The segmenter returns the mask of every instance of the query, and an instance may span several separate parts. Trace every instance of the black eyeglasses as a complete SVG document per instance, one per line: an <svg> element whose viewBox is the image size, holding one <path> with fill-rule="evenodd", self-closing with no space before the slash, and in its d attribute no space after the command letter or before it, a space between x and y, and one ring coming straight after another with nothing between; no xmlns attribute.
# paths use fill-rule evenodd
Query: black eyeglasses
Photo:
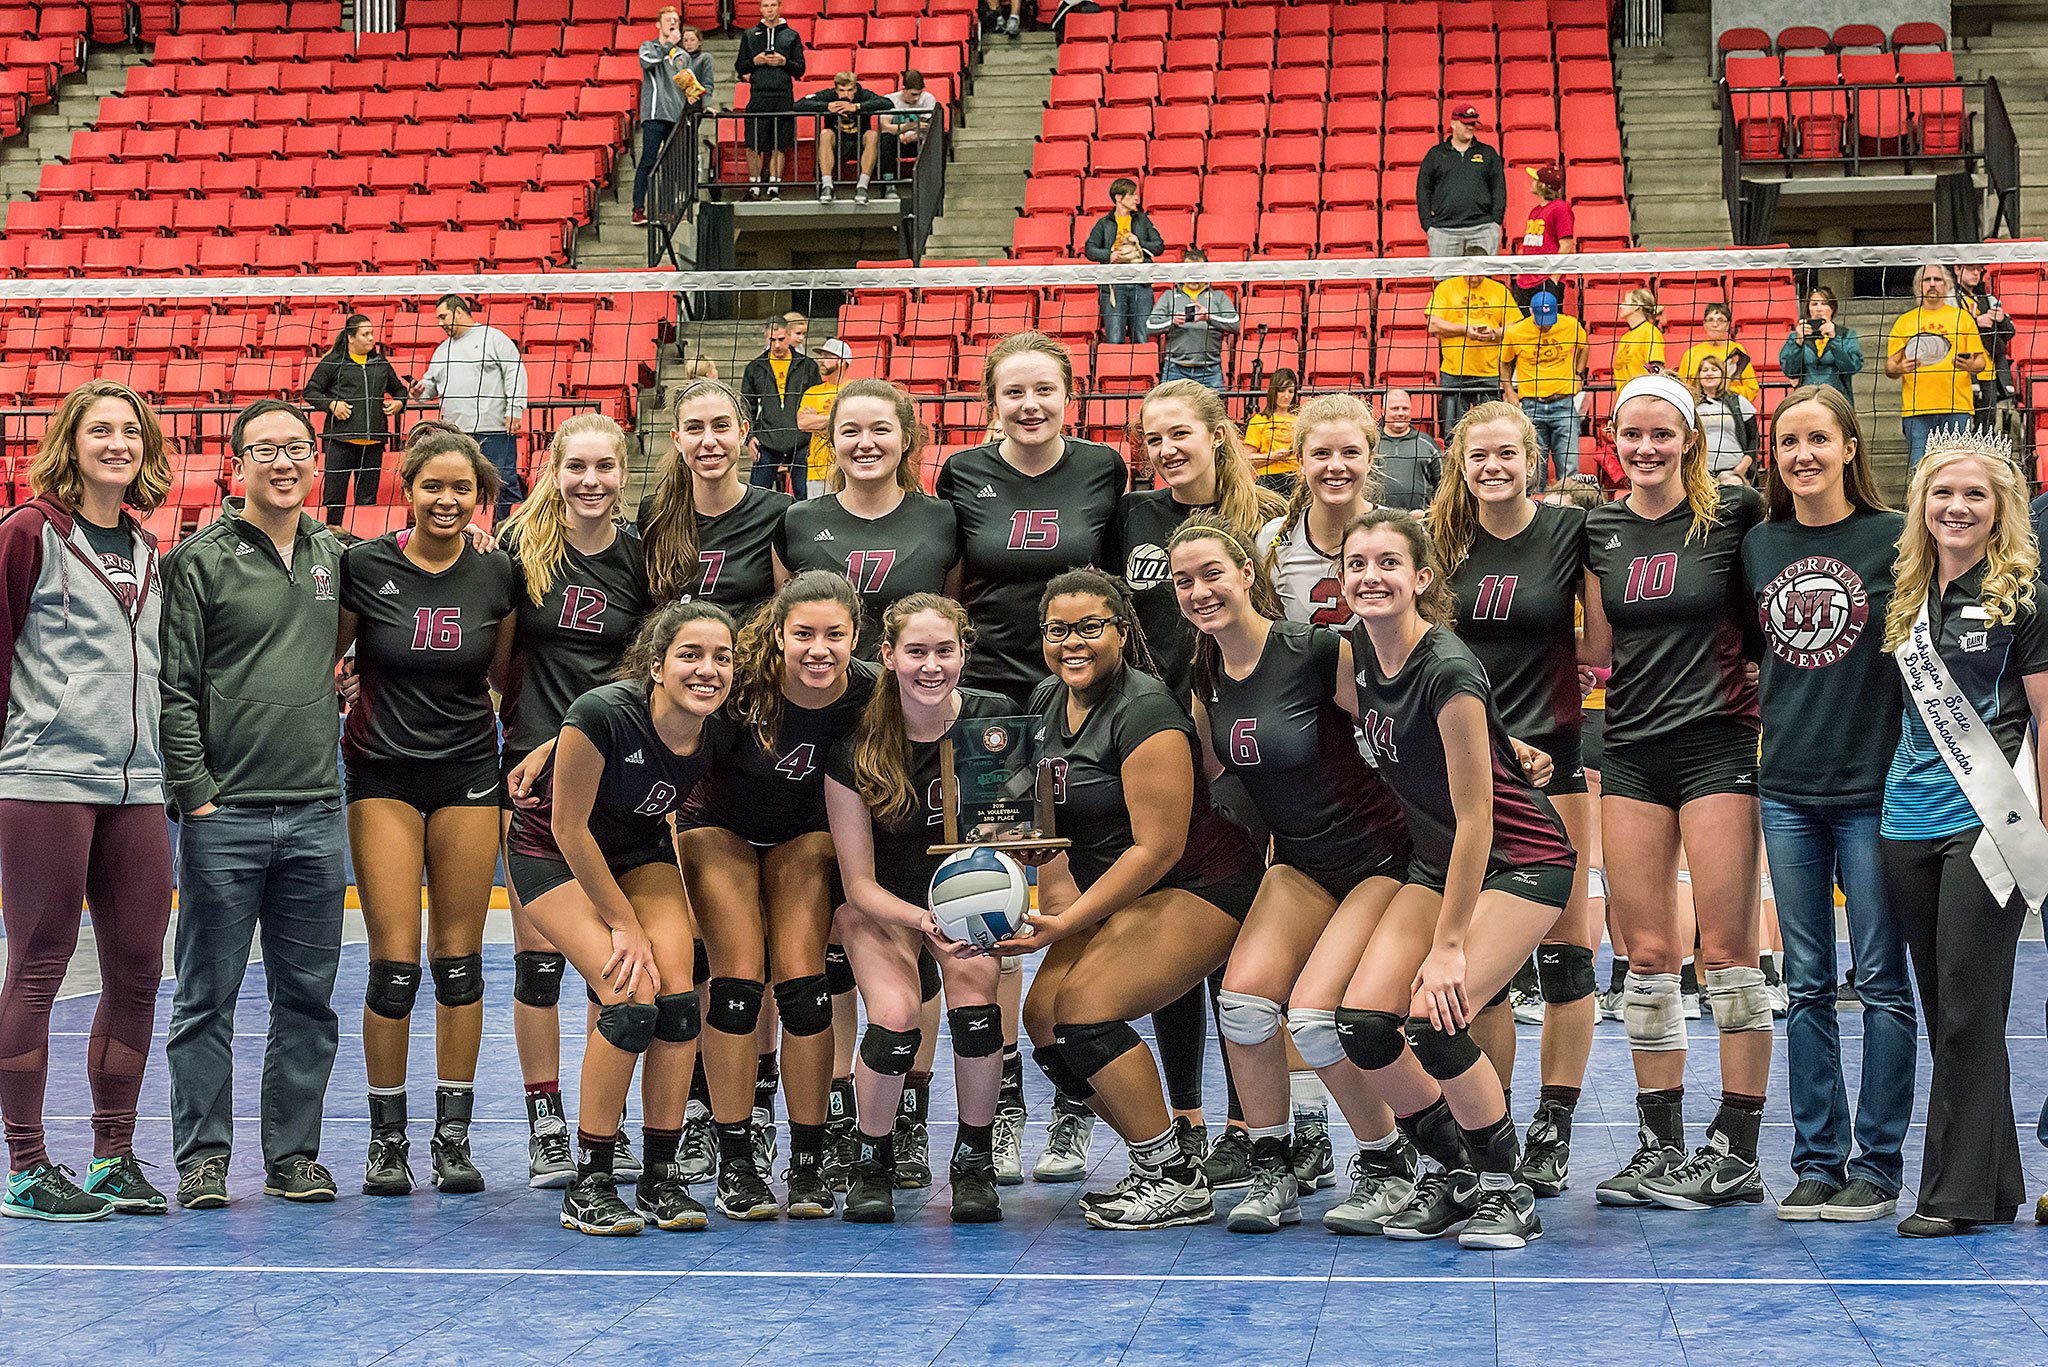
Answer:
<svg viewBox="0 0 2048 1367"><path fill-rule="evenodd" d="M241 453L243 457L257 464L271 464L282 458L296 463L312 459L317 449L312 441L299 441L281 445L266 443L257 443L244 446Z"/></svg>
<svg viewBox="0 0 2048 1367"><path fill-rule="evenodd" d="M1055 643L1061 642L1073 636L1090 641L1099 639L1106 628L1113 625L1121 629L1124 625L1124 619L1116 616L1093 616L1071 623L1060 621L1045 621L1040 624L1040 634L1045 641Z"/></svg>

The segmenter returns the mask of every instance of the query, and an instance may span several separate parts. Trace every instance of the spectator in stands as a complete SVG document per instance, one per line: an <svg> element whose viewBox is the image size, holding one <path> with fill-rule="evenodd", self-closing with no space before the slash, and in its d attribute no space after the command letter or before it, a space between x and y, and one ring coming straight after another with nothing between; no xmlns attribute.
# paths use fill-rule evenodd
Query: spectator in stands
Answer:
<svg viewBox="0 0 2048 1367"><path fill-rule="evenodd" d="M1529 314L1508 326L1501 348L1501 384L1504 399L1520 406L1534 428L1544 457L1538 477L1544 488L1556 479L1576 475L1588 341L1579 319L1562 313L1559 298L1546 289L1531 297Z"/></svg>
<svg viewBox="0 0 2048 1367"><path fill-rule="evenodd" d="M1710 356L1722 362L1731 389L1747 398L1754 404L1760 397L1760 380L1752 360L1743 344L1736 340L1732 309L1724 302L1717 301L1706 306L1702 321L1708 339L1690 347L1681 359L1679 377L1689 384L1696 385L1699 363Z"/></svg>
<svg viewBox="0 0 2048 1367"><path fill-rule="evenodd" d="M1439 339L1441 396L1439 432L1447 436L1471 405L1500 397L1500 343L1507 326L1522 314L1505 285L1483 275L1469 274L1440 281L1432 291L1426 320L1430 334ZM1464 252L1471 257L1486 254L1483 248L1471 247Z"/></svg>
<svg viewBox="0 0 2048 1367"><path fill-rule="evenodd" d="M1630 381L1644 374L1662 372L1667 362L1663 330L1663 309L1650 289L1636 286L1627 293L1620 309L1620 319L1628 331L1616 345L1613 364L1612 382L1617 392Z"/></svg>
<svg viewBox="0 0 2048 1367"><path fill-rule="evenodd" d="M1450 113L1448 137L1425 154L1418 172L1416 197L1418 213L1427 235L1430 254L1435 257L1457 257L1476 247L1481 255L1499 254L1507 202L1504 164L1497 149L1475 138L1480 114L1471 103L1462 103Z"/></svg>
<svg viewBox="0 0 2048 1367"><path fill-rule="evenodd" d="M1854 329L1836 321L1838 302L1835 293L1826 285L1817 285L1808 293L1806 317L1795 324L1780 350L1780 369L1785 376L1796 383L1831 385L1854 404L1852 377L1864 370L1865 360L1859 339Z"/></svg>
<svg viewBox="0 0 2048 1367"><path fill-rule="evenodd" d="M1111 210L1094 225L1083 248L1090 261L1123 265L1139 264L1154 259L1165 250L1163 239L1150 219L1139 206L1139 189L1135 180L1121 176L1110 184ZM1103 285L1098 288L1105 341L1112 344L1145 342L1147 312L1151 297L1149 287L1142 283Z"/></svg>
<svg viewBox="0 0 2048 1367"><path fill-rule="evenodd" d="M633 223L646 223L645 207L649 182L665 143L690 110L700 111L709 95L713 65L708 54L701 51L701 35L691 47L688 39L697 31L682 28L680 12L672 6L661 9L656 20L657 36L640 44L638 54L643 74L640 104L641 144L633 185Z"/></svg>
<svg viewBox="0 0 2048 1367"><path fill-rule="evenodd" d="M902 73L900 88L890 97L891 110L881 118L881 165L888 176L898 179L907 178L909 166L914 165L928 131L938 117L937 98L928 90L922 73L913 69Z"/></svg>
<svg viewBox="0 0 2048 1367"><path fill-rule="evenodd" d="M1728 388L1725 370L1717 360L1704 359L1698 371L1696 413L1706 449L1708 470L1721 483L1748 482L1754 468L1757 445L1757 410L1747 399Z"/></svg>
<svg viewBox="0 0 2048 1367"><path fill-rule="evenodd" d="M798 355L807 355L807 339L809 320L806 314L793 309L782 314L782 320L787 331L791 350Z"/></svg>
<svg viewBox="0 0 2048 1367"><path fill-rule="evenodd" d="M325 463L323 502L329 522L338 525L349 500L349 484L353 477L353 504L360 506L376 503L383 451L395 432L394 418L405 406L406 387L379 346L376 327L368 316L357 313L348 315L333 344L317 362L302 392L303 402L327 414L322 435Z"/></svg>
<svg viewBox="0 0 2048 1367"><path fill-rule="evenodd" d="M1269 377L1263 405L1248 418L1244 433L1244 444L1253 457L1253 465L1258 482L1284 494L1291 494L1298 471L1293 445L1295 421L1299 403L1299 377L1293 369L1280 366Z"/></svg>
<svg viewBox="0 0 2048 1367"><path fill-rule="evenodd" d="M754 449L750 482L760 486L785 489L801 499L806 493L805 479L797 474L808 438L795 419L804 393L823 380L816 362L794 349L788 323L776 316L765 324L766 349L745 367L740 391L746 405Z"/></svg>
<svg viewBox="0 0 2048 1367"><path fill-rule="evenodd" d="M748 83L749 93L745 112L750 115L747 129L750 199L778 199L786 155L795 148L794 82L805 74L804 43L791 27L781 22L781 0L760 0L760 23L742 33L736 64L736 79Z"/></svg>
<svg viewBox="0 0 2048 1367"><path fill-rule="evenodd" d="M832 88L797 100L794 107L800 113L826 115L820 121L818 137L819 203L833 203L835 175L843 175L850 165L857 167L856 205L867 205L870 197L869 185L879 154L879 135L875 117L891 108L890 98L862 87L853 71L836 73Z"/></svg>
<svg viewBox="0 0 2048 1367"><path fill-rule="evenodd" d="M1220 393L1227 387L1222 356L1228 338L1240 330L1240 317L1231 296L1216 285L1192 282L1169 289L1159 296L1145 325L1150 336L1165 335L1161 382L1184 378L1196 380ZM1205 252L1192 246L1183 253L1184 263L1203 264L1209 260Z"/></svg>
<svg viewBox="0 0 2048 1367"><path fill-rule="evenodd" d="M1024 0L981 0L980 7L983 31L988 32L1001 32L1014 41L1020 37Z"/></svg>
<svg viewBox="0 0 2048 1367"><path fill-rule="evenodd" d="M807 486L808 497L817 498L826 493L834 458L834 447L827 425L830 411L844 382L846 371L852 359L851 350L843 340L832 338L822 342L817 358L821 380L804 391L795 417L798 428L809 435Z"/></svg>
<svg viewBox="0 0 2048 1367"><path fill-rule="evenodd" d="M1539 201L1525 224L1515 254L1544 256L1577 253L1573 210L1564 198L1564 170L1561 164L1554 163L1528 169ZM1561 274L1546 275L1519 274L1512 278L1511 286L1516 302L1526 310L1535 292L1545 289L1563 298Z"/></svg>
<svg viewBox="0 0 2048 1367"><path fill-rule="evenodd" d="M1976 413L1973 382L1990 364L1977 324L1968 311L1952 302L1952 278L1944 265L1927 264L1915 274L1914 287L1919 303L1893 324L1887 345L1886 375L1902 380L1902 428L1908 444L1909 469L1918 466L1929 437L1936 431L1967 425Z"/></svg>
<svg viewBox="0 0 2048 1367"><path fill-rule="evenodd" d="M1962 263L1956 267L1956 293L1958 302L1973 315L1991 363L1973 382L1977 421L1988 427L1998 426L1998 405L2002 400L2016 398L2017 392L2011 366L2011 345L2017 334L2017 327L1994 292L1987 268L1981 263Z"/></svg>
<svg viewBox="0 0 2048 1367"><path fill-rule="evenodd" d="M412 398L439 399L442 418L473 437L502 479L494 508L494 520L501 521L526 494L520 478L518 435L523 429L529 382L518 347L504 332L476 321L469 301L459 294L446 294L436 302L435 318L447 339L437 347L423 376L410 387Z"/></svg>
<svg viewBox="0 0 2048 1367"><path fill-rule="evenodd" d="M1390 387L1382 398L1381 436L1373 467L1380 486L1375 497L1381 506L1417 511L1429 506L1442 475L1442 451L1433 437L1413 426L1413 399L1407 390Z"/></svg>

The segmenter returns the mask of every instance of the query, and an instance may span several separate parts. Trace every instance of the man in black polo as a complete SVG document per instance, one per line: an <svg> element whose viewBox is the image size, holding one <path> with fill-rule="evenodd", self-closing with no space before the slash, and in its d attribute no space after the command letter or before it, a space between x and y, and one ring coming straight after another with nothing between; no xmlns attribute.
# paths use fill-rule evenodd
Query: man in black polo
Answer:
<svg viewBox="0 0 2048 1367"><path fill-rule="evenodd" d="M1432 257L1459 257L1476 247L1483 255L1498 255L1501 249L1503 220L1507 204L1504 165L1498 149L1475 138L1480 116L1476 106L1462 102L1450 113L1448 137L1425 154L1418 173L1416 201Z"/></svg>

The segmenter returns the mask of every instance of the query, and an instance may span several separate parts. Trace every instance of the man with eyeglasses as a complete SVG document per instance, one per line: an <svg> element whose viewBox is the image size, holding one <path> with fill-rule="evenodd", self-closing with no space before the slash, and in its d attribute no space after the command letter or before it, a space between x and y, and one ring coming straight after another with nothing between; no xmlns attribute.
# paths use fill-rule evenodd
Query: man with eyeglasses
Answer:
<svg viewBox="0 0 2048 1367"><path fill-rule="evenodd" d="M334 532L302 510L317 478L318 448L308 415L290 403L264 399L241 410L228 438L247 497L227 499L220 518L180 543L165 557L161 731L172 803L180 821L174 999L167 1046L179 1202L192 1210L224 1207L233 1127L232 1046L235 1008L255 934L260 933L271 1015L260 1090L265 1194L295 1201L332 1201L334 1178L317 1160L323 1099L338 1045L338 1023L331 1001L339 958L345 876L334 654L342 544Z"/></svg>

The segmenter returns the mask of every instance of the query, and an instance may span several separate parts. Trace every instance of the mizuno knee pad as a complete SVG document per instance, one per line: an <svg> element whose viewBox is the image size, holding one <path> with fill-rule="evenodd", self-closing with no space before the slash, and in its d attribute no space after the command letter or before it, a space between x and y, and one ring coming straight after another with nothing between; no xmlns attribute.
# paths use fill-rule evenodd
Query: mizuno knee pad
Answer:
<svg viewBox="0 0 2048 1367"><path fill-rule="evenodd" d="M431 958L429 965L435 982L435 999L441 1006L458 1007L475 1004L482 1000L484 993L482 958L480 954Z"/></svg>
<svg viewBox="0 0 2048 1367"><path fill-rule="evenodd" d="M1738 966L1721 969L1708 969L1704 976L1703 990L1720 1031L1724 1033L1770 1031L1773 1019L1765 977L1758 967Z"/></svg>
<svg viewBox="0 0 2048 1367"><path fill-rule="evenodd" d="M364 1004L371 1013L387 1019L406 1019L411 1013L421 981L420 966L416 963L379 960L371 960Z"/></svg>
<svg viewBox="0 0 2048 1367"><path fill-rule="evenodd" d="M1680 976L1674 973L1644 975L1631 971L1626 975L1624 986L1623 1019L1632 1049L1648 1052L1682 1051L1688 1046L1680 996Z"/></svg>
<svg viewBox="0 0 2048 1367"><path fill-rule="evenodd" d="M1077 1075L1090 1078L1128 1051L1143 1047L1141 1038L1129 1023L1120 1021L1057 1025L1055 1031L1061 1053Z"/></svg>
<svg viewBox="0 0 2048 1367"><path fill-rule="evenodd" d="M643 1054L654 1040L659 1012L651 1003L617 1002L600 1008L597 1029L598 1034L621 1051L632 1054Z"/></svg>
<svg viewBox="0 0 2048 1367"><path fill-rule="evenodd" d="M1425 1017L1410 1017L1405 1024L1406 1036L1425 1072L1440 1082L1460 1077L1481 1059L1481 1052L1465 1027L1449 1033L1437 1029Z"/></svg>
<svg viewBox="0 0 2048 1367"><path fill-rule="evenodd" d="M1592 996L1597 989L1593 951L1582 946L1546 943L1538 946L1536 953L1537 976L1541 996L1546 1003L1568 1004Z"/></svg>
<svg viewBox="0 0 2048 1367"><path fill-rule="evenodd" d="M552 1008L558 1005L562 980L566 966L565 955L548 951L519 951L514 954L515 978L513 996L521 1004L542 1008Z"/></svg>
<svg viewBox="0 0 2048 1367"><path fill-rule="evenodd" d="M805 1037L823 1033L832 1027L831 995L826 977L823 973L777 982L774 993L783 1028L792 1036Z"/></svg>
<svg viewBox="0 0 2048 1367"><path fill-rule="evenodd" d="M697 1038L701 1030L700 1004L698 994L693 990L687 992L657 995L654 1002L657 1015L654 1038L665 1043L686 1043Z"/></svg>
<svg viewBox="0 0 2048 1367"><path fill-rule="evenodd" d="M1311 1008L1291 1008L1287 1014L1288 1029L1298 1053L1311 1068L1319 1069L1332 1066L1346 1057L1346 1052L1338 1033L1334 1010Z"/></svg>
<svg viewBox="0 0 2048 1367"><path fill-rule="evenodd" d="M1373 1071L1393 1065L1407 1046L1402 1016L1395 1013L1344 1007L1339 1007L1334 1013L1334 1025L1344 1054L1361 1070Z"/></svg>
<svg viewBox="0 0 2048 1367"><path fill-rule="evenodd" d="M922 1037L921 1030L916 1028L906 1031L891 1030L869 1022L861 1039L859 1051L861 1061L877 1074L901 1078L911 1071Z"/></svg>
<svg viewBox="0 0 2048 1367"><path fill-rule="evenodd" d="M720 977L711 979L708 984L710 1000L704 1012L704 1020L713 1030L732 1035L752 1035L757 1028L765 987L759 980Z"/></svg>
<svg viewBox="0 0 2048 1367"><path fill-rule="evenodd" d="M1245 1047L1261 1045L1274 1038L1281 1030L1284 1019L1283 1009L1279 1003L1260 997L1225 989L1219 992L1217 1001L1219 1031L1228 1042Z"/></svg>
<svg viewBox="0 0 2048 1367"><path fill-rule="evenodd" d="M993 1004L954 1007L948 1010L946 1016L955 1054L961 1058L986 1057L1003 1051L1003 1038L1000 1008Z"/></svg>

